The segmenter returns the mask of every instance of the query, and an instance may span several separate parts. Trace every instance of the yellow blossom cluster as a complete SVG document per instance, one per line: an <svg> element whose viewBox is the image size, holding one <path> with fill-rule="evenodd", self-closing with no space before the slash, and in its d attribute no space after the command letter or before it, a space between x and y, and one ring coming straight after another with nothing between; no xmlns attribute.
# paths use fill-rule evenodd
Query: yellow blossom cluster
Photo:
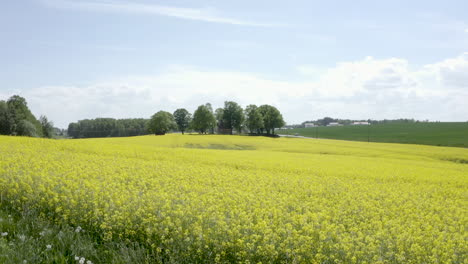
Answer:
<svg viewBox="0 0 468 264"><path fill-rule="evenodd" d="M14 137L0 137L0 200L20 210L37 210L42 217L58 222L82 227L106 240L121 239L139 242L161 255L160 261L200 262L281 263L468 263L468 237L466 229L468 222L468 149L394 144L351 142L327 140L235 136L167 135L138 137L71 140L55 140Z"/></svg>

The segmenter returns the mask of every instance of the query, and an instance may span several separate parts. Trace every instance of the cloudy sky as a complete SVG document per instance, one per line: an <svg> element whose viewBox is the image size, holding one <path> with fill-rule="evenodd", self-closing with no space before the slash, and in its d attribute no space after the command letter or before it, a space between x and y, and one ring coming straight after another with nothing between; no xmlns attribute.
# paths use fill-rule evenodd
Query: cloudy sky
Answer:
<svg viewBox="0 0 468 264"><path fill-rule="evenodd" d="M288 124L329 116L354 119L410 118L449 121L468 121L468 1L409 1L405 0L375 1L251 0L222 1L166 0L19 0L2 2L0 10L0 99L4 100L16 93L25 97L35 116L46 115L58 126L66 128L69 122L96 117L148 117L160 110L172 111L183 106L192 112L198 105L210 102L216 109L229 99L244 105L251 104L272 104L279 108Z"/></svg>

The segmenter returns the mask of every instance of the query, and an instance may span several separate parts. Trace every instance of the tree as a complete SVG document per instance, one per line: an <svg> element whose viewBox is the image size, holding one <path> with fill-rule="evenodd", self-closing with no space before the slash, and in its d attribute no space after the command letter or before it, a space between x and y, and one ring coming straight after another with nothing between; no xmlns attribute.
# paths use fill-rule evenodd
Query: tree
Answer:
<svg viewBox="0 0 468 264"><path fill-rule="evenodd" d="M217 126L218 132L219 134L224 128L225 130L225 126L223 120L223 112L224 112L223 108L217 108L215 111L215 118L217 122Z"/></svg>
<svg viewBox="0 0 468 264"><path fill-rule="evenodd" d="M206 104L204 105L200 105L194 113L191 125L192 128L197 131L203 134L206 134L209 130L213 128L216 123L216 120L214 115L211 109L210 110L211 105Z"/></svg>
<svg viewBox="0 0 468 264"><path fill-rule="evenodd" d="M241 131L242 124L244 120L244 115L243 110L236 102L230 101L226 101L224 105L223 113L222 117L223 123L224 124L226 128L230 129L230 134L233 134L233 129L235 128L240 135Z"/></svg>
<svg viewBox="0 0 468 264"><path fill-rule="evenodd" d="M322 119L318 119L317 122L320 126L326 126L333 122L337 122L339 120L335 119L334 119L330 117L325 117Z"/></svg>
<svg viewBox="0 0 468 264"><path fill-rule="evenodd" d="M212 121L210 125L209 132L210 134L214 134L215 129L216 125L216 119L214 119L216 118L212 119ZM206 103L205 106L214 118L214 113L211 103Z"/></svg>
<svg viewBox="0 0 468 264"><path fill-rule="evenodd" d="M9 115L8 107L6 102L4 101L0 101L0 134L3 135L7 135L11 134L11 125Z"/></svg>
<svg viewBox="0 0 468 264"><path fill-rule="evenodd" d="M10 124L10 133L18 135L27 135L31 134L30 125L22 122L22 120L26 120L35 127L35 136L42 136L42 129L40 123L31 112L28 107L25 98L15 95L8 99L7 103L8 113L8 117Z"/></svg>
<svg viewBox="0 0 468 264"><path fill-rule="evenodd" d="M43 136L48 138L52 138L54 134L54 129L53 124L52 122L48 120L46 116L41 116L39 122L40 120L42 131Z"/></svg>
<svg viewBox="0 0 468 264"><path fill-rule="evenodd" d="M275 128L279 128L285 125L285 123L281 114L278 109L273 106L269 105L262 105L258 109L262 116L264 126L263 127L266 131L269 136L271 130L271 133L274 134L274 130Z"/></svg>
<svg viewBox="0 0 468 264"><path fill-rule="evenodd" d="M190 113L185 109L184 108L180 108L175 111L173 115L174 117L174 119L177 125L179 130L184 134L184 132L189 126L192 118Z"/></svg>
<svg viewBox="0 0 468 264"><path fill-rule="evenodd" d="M163 135L172 129L176 129L176 124L174 120L174 118L171 113L164 111L159 111L153 115L148 123L148 131L157 135Z"/></svg>
<svg viewBox="0 0 468 264"><path fill-rule="evenodd" d="M38 132L37 134L36 126L27 120L25 118L18 123L17 128L18 133L23 136L38 137Z"/></svg>
<svg viewBox="0 0 468 264"><path fill-rule="evenodd" d="M70 123L68 127L67 132L68 136L75 138L80 138L80 131L81 133L80 124L78 123Z"/></svg>
<svg viewBox="0 0 468 264"><path fill-rule="evenodd" d="M258 107L255 105L251 104L246 107L245 112L246 119L245 123L251 134L252 133L260 133L260 129L264 127L262 115L261 114Z"/></svg>

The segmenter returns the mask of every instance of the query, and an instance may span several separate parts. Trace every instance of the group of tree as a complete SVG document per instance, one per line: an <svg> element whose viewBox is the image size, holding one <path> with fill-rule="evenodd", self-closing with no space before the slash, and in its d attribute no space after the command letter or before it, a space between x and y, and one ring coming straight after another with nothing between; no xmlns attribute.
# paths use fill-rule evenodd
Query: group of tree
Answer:
<svg viewBox="0 0 468 264"><path fill-rule="evenodd" d="M149 134L147 127L148 119L139 118L129 119L100 118L99 118L94 119L89 119L81 120L75 123L70 123L68 127L68 136L75 138L109 137L120 137L135 136Z"/></svg>
<svg viewBox="0 0 468 264"><path fill-rule="evenodd" d="M42 137L53 138L55 130L52 122L48 120L46 116L41 116L38 121L28 107L25 98L17 95L14 95L6 101L0 100L0 134L5 135L31 136L34 137Z"/></svg>
<svg viewBox="0 0 468 264"><path fill-rule="evenodd" d="M270 105L263 105L259 107L255 105L248 105L244 110L238 103L231 101L226 101L223 108L217 108L214 112L212 107L209 103L199 106L192 115L184 108L177 109L172 115L169 112L161 111L153 115L149 122L148 128L150 133L159 134L164 134L169 131L173 130L177 130L183 133L188 130L192 130L202 134L214 133L217 132L221 134L233 134L235 132L239 134L246 130L251 134L261 134L265 133L268 135L274 134L274 129L282 127L285 123L281 114L278 109Z"/></svg>
<svg viewBox="0 0 468 264"><path fill-rule="evenodd" d="M81 120L75 123L70 123L68 127L68 136L75 138L104 137L112 137L133 136L149 134L163 135L171 131L179 131L183 133L190 131L195 131L201 134L211 134L216 133L225 134L242 133L242 131L247 131L252 134L274 134L274 129L282 127L285 123L281 114L276 108L270 105L263 105L259 107L255 105L248 105L244 110L237 102L226 101L223 108L219 108L214 111L212 105L208 103L199 106L192 115L189 111L184 108L180 108L172 113L165 111L160 111L156 113L149 119L123 119L101 118Z"/></svg>

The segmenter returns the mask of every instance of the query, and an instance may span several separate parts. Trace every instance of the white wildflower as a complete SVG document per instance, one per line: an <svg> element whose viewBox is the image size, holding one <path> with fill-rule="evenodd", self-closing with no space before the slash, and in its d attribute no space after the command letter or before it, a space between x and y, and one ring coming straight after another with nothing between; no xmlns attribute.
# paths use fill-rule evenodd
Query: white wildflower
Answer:
<svg viewBox="0 0 468 264"><path fill-rule="evenodd" d="M77 262L80 258L80 257L75 255L75 259Z"/></svg>
<svg viewBox="0 0 468 264"><path fill-rule="evenodd" d="M82 230L81 226L78 226L75 230L76 233L79 233L81 230L82 232Z"/></svg>
<svg viewBox="0 0 468 264"><path fill-rule="evenodd" d="M41 236L45 236L45 232L46 234L45 230L43 231L42 231L38 234Z"/></svg>
<svg viewBox="0 0 468 264"><path fill-rule="evenodd" d="M47 246L46 244L46 249L49 250L52 248L52 245L48 244Z"/></svg>
<svg viewBox="0 0 468 264"><path fill-rule="evenodd" d="M23 242L26 240L26 236L22 234L17 237Z"/></svg>
<svg viewBox="0 0 468 264"><path fill-rule="evenodd" d="M85 258L83 257L81 257L79 261L79 264L84 264L85 262Z"/></svg>
<svg viewBox="0 0 468 264"><path fill-rule="evenodd" d="M88 264L94 264L89 260L85 263Z"/></svg>
<svg viewBox="0 0 468 264"><path fill-rule="evenodd" d="M23 263L27 263L27 260L23 260Z"/></svg>
<svg viewBox="0 0 468 264"><path fill-rule="evenodd" d="M3 237L7 236L8 234L8 232L2 232L1 235Z"/></svg>

